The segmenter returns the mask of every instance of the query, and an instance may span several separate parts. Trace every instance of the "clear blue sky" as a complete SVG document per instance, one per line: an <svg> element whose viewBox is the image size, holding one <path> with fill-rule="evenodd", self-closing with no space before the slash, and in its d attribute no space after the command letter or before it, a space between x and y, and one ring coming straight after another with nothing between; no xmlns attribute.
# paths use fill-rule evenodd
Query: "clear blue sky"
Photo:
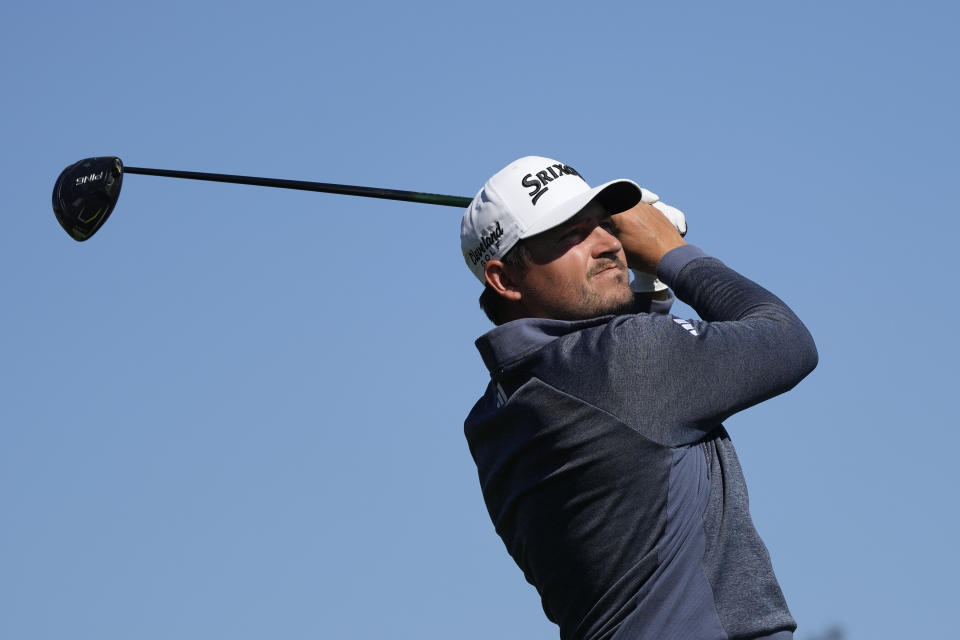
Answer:
<svg viewBox="0 0 960 640"><path fill-rule="evenodd" d="M687 212L691 241L778 293L804 318L819 343L821 366L794 391L728 420L750 486L753 512L804 640L840 624L849 640L959 637L953 617L960 569L957 485L957 271L950 251L958 234L958 11L952 2L684 3L645 9L638 3L136 3L9 2L0 11L2 183L0 389L0 637L20 640L216 638L556 638L558 634L491 528L461 423L486 381L472 341L489 327L476 305L478 286L459 256L459 211L442 207L128 175L114 216L94 239L78 245L60 230L49 207L53 181L64 166L90 155L119 155L128 165L269 176L473 195L488 176L521 154L547 155L573 165L592 183L629 176Z"/></svg>

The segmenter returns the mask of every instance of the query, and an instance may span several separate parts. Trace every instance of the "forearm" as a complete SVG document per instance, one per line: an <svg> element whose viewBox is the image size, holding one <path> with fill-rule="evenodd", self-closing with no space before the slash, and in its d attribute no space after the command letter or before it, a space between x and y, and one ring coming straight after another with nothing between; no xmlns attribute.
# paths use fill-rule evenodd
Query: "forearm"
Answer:
<svg viewBox="0 0 960 640"><path fill-rule="evenodd" d="M688 245L669 252L660 263L657 275L671 286L677 297L691 306L706 322L691 322L688 327L699 334L696 348L688 344L678 347L678 356L683 354L687 371L679 374L698 376L704 388L690 408L708 422L728 415L792 388L817 365L818 355L812 336L794 312L772 293L693 246Z"/></svg>
<svg viewBox="0 0 960 640"><path fill-rule="evenodd" d="M658 276L672 288L678 298L688 304L707 322L746 320L752 318L765 318L790 325L800 338L814 348L812 338L800 320L786 304L775 295L741 274L728 267L718 259L711 257L694 245L685 245L667 253L658 265Z"/></svg>

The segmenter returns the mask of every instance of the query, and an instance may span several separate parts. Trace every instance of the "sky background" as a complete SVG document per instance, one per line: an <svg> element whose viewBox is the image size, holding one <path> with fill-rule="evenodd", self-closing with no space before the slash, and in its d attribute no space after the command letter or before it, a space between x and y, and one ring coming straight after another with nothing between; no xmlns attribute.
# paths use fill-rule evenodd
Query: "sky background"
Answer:
<svg viewBox="0 0 960 640"><path fill-rule="evenodd" d="M842 630L847 639L959 638L954 617L960 568L957 485L957 271L950 252L960 228L957 195L960 97L957 5L945 2L506 3L7 2L0 11L0 178L5 196L0 253L0 637L19 640L282 638L550 639L559 637L489 523L461 423L488 379L472 342L490 326L476 305L479 287L459 255L459 211L451 208L127 174L116 211L96 237L81 245L62 232L49 206L54 182L62 168L87 156L116 155L132 166L219 172L473 195L491 174L520 155L545 155L572 165L592 183L629 177L687 213L690 241L769 288L793 306L817 339L821 365L795 390L727 420L751 489L752 511L804 640Z"/></svg>

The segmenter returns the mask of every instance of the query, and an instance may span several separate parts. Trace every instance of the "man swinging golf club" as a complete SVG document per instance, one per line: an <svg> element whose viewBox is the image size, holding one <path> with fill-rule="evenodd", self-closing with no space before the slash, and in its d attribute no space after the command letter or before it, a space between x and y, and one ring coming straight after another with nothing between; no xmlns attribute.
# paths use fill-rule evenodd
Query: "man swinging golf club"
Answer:
<svg viewBox="0 0 960 640"><path fill-rule="evenodd" d="M723 419L793 387L817 365L817 352L812 337L792 311L774 295L683 240L684 216L629 180L616 180L592 189L570 166L543 157L524 157L491 177L470 204L461 223L461 245L467 265L484 286L481 305L496 327L475 342L492 379L464 424L490 518L509 552L539 593L546 616L559 626L562 639L791 639L796 626L774 575L769 555L751 521L743 475ZM703 318L685 321L667 314L675 294ZM628 267L637 273L631 286Z"/></svg>

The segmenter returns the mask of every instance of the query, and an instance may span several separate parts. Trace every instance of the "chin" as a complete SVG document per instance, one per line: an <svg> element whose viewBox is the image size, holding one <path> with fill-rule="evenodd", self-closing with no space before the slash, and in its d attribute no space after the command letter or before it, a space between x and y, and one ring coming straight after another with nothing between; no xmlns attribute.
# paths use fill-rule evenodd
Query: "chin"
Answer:
<svg viewBox="0 0 960 640"><path fill-rule="evenodd" d="M536 304L527 308L528 317L539 317L563 320L584 320L609 315L617 315L632 312L634 305L634 296L626 277L613 279L602 286L597 282L571 290L560 290L548 295L537 296Z"/></svg>
<svg viewBox="0 0 960 640"><path fill-rule="evenodd" d="M615 291L610 292L605 296L597 296L590 299L584 299L570 315L568 319L576 320L592 318L609 315L619 315L631 312L634 306L634 299L633 292L626 283L623 288L619 288Z"/></svg>
<svg viewBox="0 0 960 640"><path fill-rule="evenodd" d="M620 299L612 301L606 308L603 313L596 314L596 316L605 315L619 315L631 312L634 306L634 297L632 291L628 290L628 295Z"/></svg>

